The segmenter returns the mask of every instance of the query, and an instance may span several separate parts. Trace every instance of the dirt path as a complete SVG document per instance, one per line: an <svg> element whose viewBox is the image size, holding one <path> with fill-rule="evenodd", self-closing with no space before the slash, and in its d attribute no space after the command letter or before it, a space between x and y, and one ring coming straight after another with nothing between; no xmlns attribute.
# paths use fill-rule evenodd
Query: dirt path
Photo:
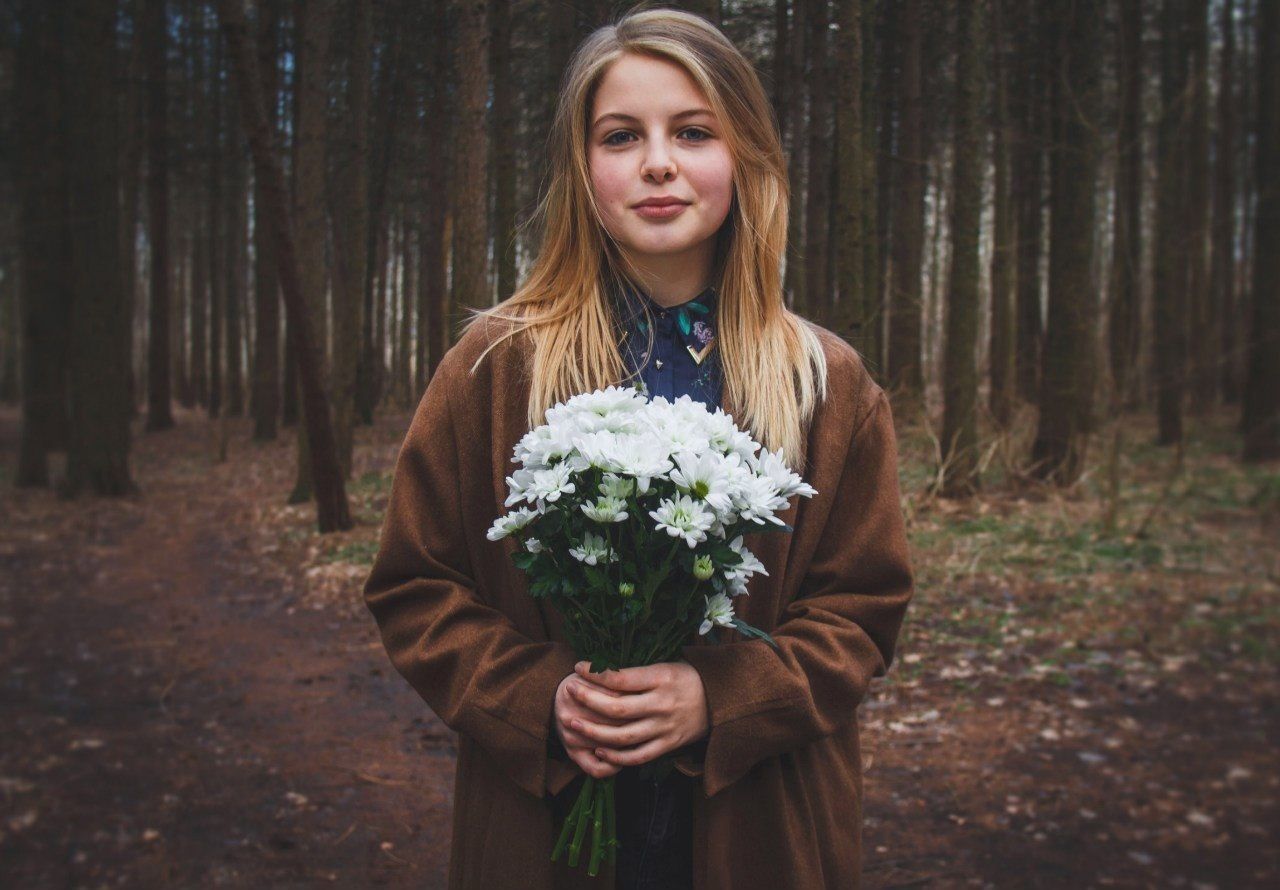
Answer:
<svg viewBox="0 0 1280 890"><path fill-rule="evenodd" d="M137 437L132 461L142 499L64 503L47 493L0 488L0 718L6 731L0 754L0 887L444 887L450 834L454 738L390 667L359 593L406 418L386 417L375 430L360 429L353 497L358 528L320 541L312 532L311 507L281 507L292 481L292 432L270 445L249 444L247 422L233 423L229 461L214 463L210 423L181 413L177 430ZM1273 661L1241 654L1275 640L1276 553L1248 513L1233 513L1229 541L1255 555L1239 560L1252 573L1236 583L1180 571L1144 590L1141 638L1131 641L1108 628L1126 623L1103 610L1131 608L1132 600L1108 599L1082 578L1089 629L1072 645L1076 581L1028 582L1014 592L985 575L943 579L924 571L899 660L863 707L865 885L872 888L1171 887L1211 890L1274 886L1280 875L1280 776L1275 755L1280 697ZM1221 643L1159 638L1175 608L1226 625ZM18 417L0 408L0 455L11 467ZM921 569L943 562L930 552Z"/></svg>
<svg viewBox="0 0 1280 890"><path fill-rule="evenodd" d="M296 564L263 560L252 548L255 480L233 464L199 468L206 430L180 429L141 439L134 462L144 501L60 503L47 493L9 493L1 537L5 693L0 714L7 731L0 769L7 814L0 841L0 885L11 887L127 886L142 887L444 886L452 786L452 737L389 667L371 621L357 610L308 609L300 599ZM262 460L285 446L246 447Z"/></svg>

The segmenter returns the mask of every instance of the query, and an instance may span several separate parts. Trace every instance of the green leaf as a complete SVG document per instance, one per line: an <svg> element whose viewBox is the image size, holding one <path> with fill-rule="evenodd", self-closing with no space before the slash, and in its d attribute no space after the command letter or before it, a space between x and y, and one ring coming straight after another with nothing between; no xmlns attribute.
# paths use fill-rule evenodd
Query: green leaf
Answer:
<svg viewBox="0 0 1280 890"><path fill-rule="evenodd" d="M741 633L749 638L758 638L764 640L776 649L779 647L770 635L763 631L757 629L738 618L733 618L732 625Z"/></svg>

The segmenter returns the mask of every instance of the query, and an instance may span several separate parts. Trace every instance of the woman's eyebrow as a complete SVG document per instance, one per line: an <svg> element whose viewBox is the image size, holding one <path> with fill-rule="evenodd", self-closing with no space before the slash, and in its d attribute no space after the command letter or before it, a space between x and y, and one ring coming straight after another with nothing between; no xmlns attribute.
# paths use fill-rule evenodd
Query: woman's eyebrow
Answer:
<svg viewBox="0 0 1280 890"><path fill-rule="evenodd" d="M603 115L598 118L592 126L597 127L603 122L609 119L616 119L632 123L640 123L641 121L637 118L623 113L615 112L611 112ZM714 116L710 110L702 108L696 108L683 111L676 114L672 115L672 120L679 120L700 115Z"/></svg>

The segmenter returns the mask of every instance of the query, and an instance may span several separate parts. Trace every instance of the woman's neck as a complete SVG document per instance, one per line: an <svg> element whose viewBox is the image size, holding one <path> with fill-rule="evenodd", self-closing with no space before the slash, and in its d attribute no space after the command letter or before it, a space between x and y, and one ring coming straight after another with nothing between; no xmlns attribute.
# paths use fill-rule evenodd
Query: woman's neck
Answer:
<svg viewBox="0 0 1280 890"><path fill-rule="evenodd" d="M632 257L632 262L637 269L638 277L635 282L654 302L663 307L671 307L687 302L702 293L711 282L714 248L714 238L679 255L655 257Z"/></svg>

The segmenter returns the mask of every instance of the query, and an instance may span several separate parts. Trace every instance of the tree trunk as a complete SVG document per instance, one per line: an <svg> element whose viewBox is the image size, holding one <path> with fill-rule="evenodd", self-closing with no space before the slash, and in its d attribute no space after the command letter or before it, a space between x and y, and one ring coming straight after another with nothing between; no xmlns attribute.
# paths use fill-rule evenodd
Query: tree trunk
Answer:
<svg viewBox="0 0 1280 890"><path fill-rule="evenodd" d="M888 384L891 389L901 387L918 396L923 395L924 385L921 360L922 284L925 209L924 184L928 160L924 152L922 109L922 40L921 0L905 0L900 8L901 62L897 81L899 114L896 180L899 184L892 216L892 261L889 299L890 329L888 349Z"/></svg>
<svg viewBox="0 0 1280 890"><path fill-rule="evenodd" d="M487 136L486 111L489 88L488 16L489 0L456 0L458 17L456 36L455 79L459 99L456 132L467 135L469 150L455 153L452 202L454 211L452 296L452 313L468 308L485 308L492 304L487 253L487 213L489 140Z"/></svg>
<svg viewBox="0 0 1280 890"><path fill-rule="evenodd" d="M60 4L48 4L40 0L25 0L19 13L21 24L15 60L15 130L18 168L26 172L15 183L20 203L20 260L22 272L19 312L22 334L22 425L14 485L21 487L49 487L48 452L65 448L68 434L66 371L72 283L65 260L71 249L66 214L68 178L61 125L67 106L58 77L48 77L48 65L61 65L62 54L68 51L63 42L68 14Z"/></svg>
<svg viewBox="0 0 1280 890"><path fill-rule="evenodd" d="M351 478L356 417L358 368L361 338L349 335L362 330L367 253L368 201L370 74L372 67L372 12L369 0L356 0L352 7L346 124L341 135L345 145L334 183L333 243L336 262L333 293L336 330L344 333L334 338L334 417L339 459L345 480Z"/></svg>
<svg viewBox="0 0 1280 890"><path fill-rule="evenodd" d="M976 356L979 310L979 241L986 130L982 116L986 88L985 71L987 56L984 37L989 26L988 0L976 0L958 6L956 38L958 42L954 128L954 195L950 223L952 258L944 355L944 410L942 452L945 469L943 494L962 497L974 493L979 487L977 452L977 375Z"/></svg>
<svg viewBox="0 0 1280 890"><path fill-rule="evenodd" d="M1134 383L1139 346L1141 261L1142 257L1142 183L1143 177L1142 134L1142 10L1139 0L1120 0L1119 9L1120 34L1117 49L1118 90L1117 155L1115 182L1115 226L1110 294L1110 361L1114 404L1117 409L1136 404L1138 395Z"/></svg>
<svg viewBox="0 0 1280 890"><path fill-rule="evenodd" d="M1011 190L1017 202L1017 335L1016 356L1018 393L1024 400L1036 402L1039 397L1039 373L1043 339L1043 317L1041 303L1042 281L1040 263L1043 247L1043 230L1046 79L1048 74L1046 62L1049 28L1045 23L1054 0L1044 0L1034 7L1036 18L1020 17L1020 73L1018 86L1013 95L1017 102L1018 129L1012 173L1013 179Z"/></svg>
<svg viewBox="0 0 1280 890"><path fill-rule="evenodd" d="M499 299L505 299L515 291L517 277L516 254L517 160L516 149L519 144L519 114L514 101L516 86L511 67L513 49L512 42L511 0L491 0L492 20L492 45L490 58L493 72L493 116L494 220L497 266L497 290Z"/></svg>
<svg viewBox="0 0 1280 890"><path fill-rule="evenodd" d="M311 474L315 489L319 531L324 532L349 529L352 524L325 391L324 369L302 286L302 278L295 250L284 181L278 160L271 150L261 88L240 0L219 0L219 10L236 79L245 129L250 142L255 174L262 182L275 255L299 365L305 420L310 444Z"/></svg>
<svg viewBox="0 0 1280 890"><path fill-rule="evenodd" d="M226 194L225 269L226 282L224 310L226 358L226 414L230 417L244 417L244 376L242 367L246 278L247 209L246 205L247 177L243 128L234 114L228 117L226 133L227 139L225 159L227 164L225 176ZM233 90L229 95L234 103L237 98Z"/></svg>
<svg viewBox="0 0 1280 890"><path fill-rule="evenodd" d="M251 410L254 420L253 439L260 441L275 441L280 405L280 353L279 284L276 258L272 255L261 182L254 178L254 298L256 333L252 380ZM281 16L280 0L266 0L259 8L258 65L262 74L264 95L268 98L265 110L273 153L279 150L279 134L276 109L279 86L278 48Z"/></svg>
<svg viewBox="0 0 1280 890"><path fill-rule="evenodd" d="M1092 278L1100 92L1100 68L1096 49L1101 41L1102 0L1081 0L1074 5L1054 5L1059 48L1053 52L1054 74L1050 86L1053 142L1050 157L1050 230L1048 326L1043 355L1039 424L1032 448L1033 473L1064 486L1075 482L1083 469L1090 429L1096 362L1094 333L1098 316L1096 289Z"/></svg>
<svg viewBox="0 0 1280 890"><path fill-rule="evenodd" d="M862 128L862 0L837 0L836 11L838 30L834 54L837 74L835 97L835 174L836 184L831 232L834 240L835 288L839 294L836 333L845 336L858 352L871 358L869 350L873 341L870 329L874 314L864 287L863 200L863 177L866 169ZM815 267L819 260L820 245L810 240L807 293L822 296L822 312L829 306L830 295ZM825 220L820 219L827 202L810 187L810 234L826 232ZM819 147L828 144L819 119L814 121L810 146L825 158L825 152ZM811 182L826 182L820 168L814 167ZM821 95L815 91L815 103L820 103Z"/></svg>
<svg viewBox="0 0 1280 890"><path fill-rule="evenodd" d="M813 317L810 300L805 290L803 247L804 243L804 220L807 126L811 125L805 104L807 76L806 65L809 37L805 21L810 8L809 0L793 0L789 40L790 56L789 60L791 92L788 111L785 116L787 133L790 137L787 160L790 196L784 284L784 292L791 296L790 306L799 313Z"/></svg>
<svg viewBox="0 0 1280 890"><path fill-rule="evenodd" d="M323 330L326 276L325 249L326 217L324 200L326 168L325 158L327 91L326 67L334 8L332 0L309 2L298 0L295 6L299 32L296 51L297 114L293 209L302 302L299 307L305 318L295 317L292 311L288 311L288 333L304 402L306 401L303 362L311 359L301 354L295 323L316 331ZM309 500L314 492L311 474L313 462L309 446L309 408L303 407L303 423L297 424L298 446L295 484L288 503L300 503ZM324 375L324 347L317 333L314 360L323 379Z"/></svg>
<svg viewBox="0 0 1280 890"><path fill-rule="evenodd" d="M834 157L832 134L833 95L829 85L832 73L842 78L842 99L859 103L859 124L861 112L860 86L861 72L860 55L858 66L830 71L828 4L823 0L808 10L811 73L809 80L808 178L806 183L804 263L806 305L811 316L857 345L861 333L852 326L861 319L848 314L862 305L860 294L841 295L839 315L836 315L832 284L827 274L831 235L832 178ZM859 201L861 197L861 144L845 151L856 168L853 187L859 194L850 200ZM861 243L857 247L857 276L861 285ZM846 234L853 238L851 225L860 224L861 214L856 212ZM845 90L857 95L851 100ZM860 129L853 135L860 141ZM852 4L860 0L841 0Z"/></svg>
<svg viewBox="0 0 1280 890"><path fill-rule="evenodd" d="M68 107L76 112L66 116L69 233L72 248L68 255L72 292L68 389L70 412L66 478L59 494L72 497L86 490L105 496L123 496L137 493L128 465L130 438L128 327L130 323L121 270L118 137L119 127L116 98L116 5L114 0L97 0L81 5L67 19L65 74Z"/></svg>
<svg viewBox="0 0 1280 890"><path fill-rule="evenodd" d="M1187 35L1190 51L1190 74L1188 98L1190 105L1190 127L1188 135L1187 183L1188 295L1189 323L1196 336L1188 341L1193 350L1189 356L1193 403L1199 413L1211 408L1217 397L1218 367L1216 324L1218 314L1209 303L1208 254L1210 246L1209 207L1209 128L1207 0L1187 0Z"/></svg>
<svg viewBox="0 0 1280 890"><path fill-rule="evenodd" d="M1157 188L1154 290L1155 312L1155 367L1157 394L1158 445L1170 445L1181 441L1187 354L1187 245L1185 241L1184 195L1186 190L1185 135L1188 105L1186 98L1186 61L1183 30L1182 0L1165 0L1162 13L1161 56L1161 114L1157 142L1158 183Z"/></svg>
<svg viewBox="0 0 1280 890"><path fill-rule="evenodd" d="M994 227L991 263L991 326L989 346L990 386L989 405L994 421L1006 429L1012 420L1016 390L1016 350L1017 317L1015 310L1014 270L1016 255L1016 237L1013 200L1009 186L1009 169L1007 95L1008 56L1006 50L1004 0L992 0L993 71L995 76L992 128L994 160Z"/></svg>
<svg viewBox="0 0 1280 890"><path fill-rule="evenodd" d="M1235 357L1237 346L1234 330L1237 316L1235 282L1236 143L1235 132L1235 36L1233 0L1223 0L1220 19L1223 43L1220 59L1217 114L1218 132L1214 153L1216 186L1213 191L1212 246L1210 279L1211 305L1218 308L1220 323L1218 331L1219 352L1223 359L1218 370L1220 388L1226 403L1235 404L1239 401L1240 384Z"/></svg>
<svg viewBox="0 0 1280 890"><path fill-rule="evenodd" d="M163 430L175 426L171 411L171 328L170 313L171 291L168 191L166 56L167 52L167 16L165 0L145 0L142 27L147 76L148 156L148 230L151 256L148 353L148 414L145 428L149 431Z"/></svg>
<svg viewBox="0 0 1280 890"><path fill-rule="evenodd" d="M1241 421L1244 435L1243 460L1251 463L1280 458L1280 338L1280 62L1280 11L1275 3L1262 2L1257 9L1257 137L1255 149L1255 181L1257 192L1254 245L1252 328L1249 333L1246 376Z"/></svg>

